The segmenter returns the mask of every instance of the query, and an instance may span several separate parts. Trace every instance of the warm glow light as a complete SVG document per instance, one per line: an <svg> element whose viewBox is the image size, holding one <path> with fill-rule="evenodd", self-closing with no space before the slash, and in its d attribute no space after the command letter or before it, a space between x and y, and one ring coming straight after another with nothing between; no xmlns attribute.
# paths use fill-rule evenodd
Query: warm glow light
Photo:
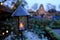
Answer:
<svg viewBox="0 0 60 40"><path fill-rule="evenodd" d="M20 21L19 27L22 28L24 27L23 23L21 22Z"/></svg>
<svg viewBox="0 0 60 40"><path fill-rule="evenodd" d="M3 5L3 3L0 4Z"/></svg>
<svg viewBox="0 0 60 40"><path fill-rule="evenodd" d="M8 30L6 30L6 33L8 33Z"/></svg>
<svg viewBox="0 0 60 40"><path fill-rule="evenodd" d="M3 31L2 35L6 34L4 33Z"/></svg>

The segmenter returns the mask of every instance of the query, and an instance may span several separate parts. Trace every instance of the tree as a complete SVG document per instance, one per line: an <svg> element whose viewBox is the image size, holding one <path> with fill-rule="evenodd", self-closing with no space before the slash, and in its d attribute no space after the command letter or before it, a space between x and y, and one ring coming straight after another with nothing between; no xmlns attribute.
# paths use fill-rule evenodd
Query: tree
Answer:
<svg viewBox="0 0 60 40"><path fill-rule="evenodd" d="M54 9L49 9L48 12L51 13L56 13L56 10Z"/></svg>
<svg viewBox="0 0 60 40"><path fill-rule="evenodd" d="M49 3L48 2L47 7L49 13L56 12L56 6Z"/></svg>

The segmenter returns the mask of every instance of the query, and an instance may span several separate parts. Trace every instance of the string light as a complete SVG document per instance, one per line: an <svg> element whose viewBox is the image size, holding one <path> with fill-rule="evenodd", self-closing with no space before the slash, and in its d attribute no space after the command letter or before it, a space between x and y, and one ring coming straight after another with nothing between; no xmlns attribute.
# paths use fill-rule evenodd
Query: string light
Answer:
<svg viewBox="0 0 60 40"><path fill-rule="evenodd" d="M6 33L8 33L8 30L6 30Z"/></svg>
<svg viewBox="0 0 60 40"><path fill-rule="evenodd" d="M3 5L3 3L0 4Z"/></svg>
<svg viewBox="0 0 60 40"><path fill-rule="evenodd" d="M3 31L2 35L6 34L4 33Z"/></svg>

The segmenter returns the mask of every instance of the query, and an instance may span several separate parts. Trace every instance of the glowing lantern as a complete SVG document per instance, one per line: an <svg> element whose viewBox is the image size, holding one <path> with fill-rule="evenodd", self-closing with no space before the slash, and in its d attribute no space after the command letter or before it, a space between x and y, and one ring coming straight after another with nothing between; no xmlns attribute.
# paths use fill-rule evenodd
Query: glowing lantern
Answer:
<svg viewBox="0 0 60 40"><path fill-rule="evenodd" d="M20 35L21 33L21 37L23 40L22 34L23 30L28 27L28 15L31 15L20 5L12 15L14 17L16 17L17 21L16 19L18 26L17 25L19 33Z"/></svg>

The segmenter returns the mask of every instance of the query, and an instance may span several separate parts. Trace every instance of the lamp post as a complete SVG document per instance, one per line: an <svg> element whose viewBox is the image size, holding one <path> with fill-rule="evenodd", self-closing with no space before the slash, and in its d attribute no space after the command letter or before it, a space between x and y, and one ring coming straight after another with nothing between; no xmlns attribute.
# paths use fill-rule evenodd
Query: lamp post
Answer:
<svg viewBox="0 0 60 40"><path fill-rule="evenodd" d="M22 31L23 33L24 29L28 27L28 18L29 14L21 5L14 11L16 12L13 12L12 16L15 17L16 17L17 23L17 28L21 38L21 40L23 40L23 36Z"/></svg>

